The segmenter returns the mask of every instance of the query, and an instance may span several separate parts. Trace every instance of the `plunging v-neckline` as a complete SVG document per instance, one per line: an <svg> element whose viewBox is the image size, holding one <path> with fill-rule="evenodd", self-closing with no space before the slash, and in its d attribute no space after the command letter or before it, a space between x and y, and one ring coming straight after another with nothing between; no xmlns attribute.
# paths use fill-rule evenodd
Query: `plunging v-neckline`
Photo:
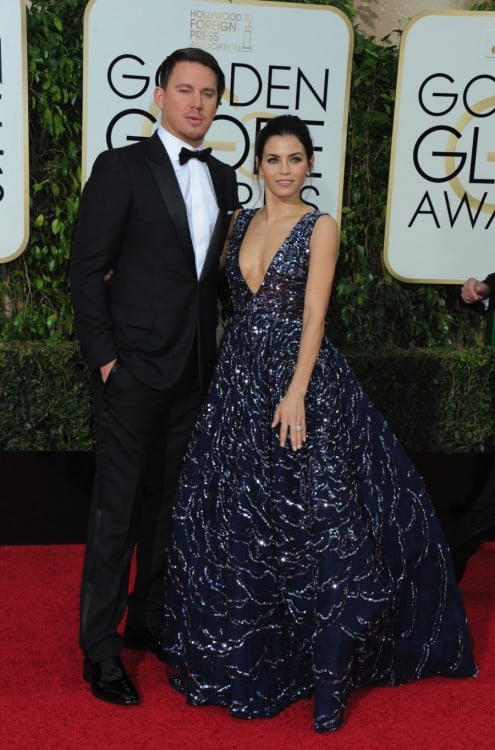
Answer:
<svg viewBox="0 0 495 750"><path fill-rule="evenodd" d="M249 226L257 211L253 212L246 226L237 254L237 266L240 278L241 278L244 284L253 297L257 296L263 287L270 273L273 263L290 238L295 229L303 219L307 215L314 212L310 210L301 215L295 223L274 253L268 265L262 280L256 291L253 291L243 275L239 261L241 248Z"/></svg>

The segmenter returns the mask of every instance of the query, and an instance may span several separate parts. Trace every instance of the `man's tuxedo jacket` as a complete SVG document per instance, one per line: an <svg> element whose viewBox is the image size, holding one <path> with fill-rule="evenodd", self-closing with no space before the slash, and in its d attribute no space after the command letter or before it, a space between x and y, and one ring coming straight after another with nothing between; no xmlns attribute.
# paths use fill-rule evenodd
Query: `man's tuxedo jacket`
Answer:
<svg viewBox="0 0 495 750"><path fill-rule="evenodd" d="M490 290L489 301L489 309L493 309L494 305L495 295L495 273L491 273L493 274L488 275L484 281L488 286Z"/></svg>
<svg viewBox="0 0 495 750"><path fill-rule="evenodd" d="M211 156L208 164L219 208L219 214L201 275L198 280L184 201L169 157L157 134L150 138L129 146L103 152L96 160L90 177L83 192L71 258L70 275L76 325L82 349L92 371L118 357L139 380L154 388L165 389L175 384L180 376L197 338L200 373L203 390L208 386L216 355L216 302L219 259L233 211L238 207L235 170ZM112 280L105 282L103 276L109 269L113 270Z"/></svg>

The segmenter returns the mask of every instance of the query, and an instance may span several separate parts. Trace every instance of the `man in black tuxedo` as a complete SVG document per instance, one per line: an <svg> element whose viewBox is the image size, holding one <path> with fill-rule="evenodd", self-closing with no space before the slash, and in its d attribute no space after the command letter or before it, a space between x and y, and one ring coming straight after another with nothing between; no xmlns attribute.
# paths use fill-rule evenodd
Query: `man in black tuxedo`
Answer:
<svg viewBox="0 0 495 750"><path fill-rule="evenodd" d="M77 331L88 366L95 373L96 469L81 592L80 644L84 653L84 676L97 698L124 705L139 704L139 696L120 659L122 646L151 651L164 661L159 631L172 503L184 450L212 373L216 354L216 304L219 261L232 213L238 205L235 171L200 148L215 115L225 87L225 78L215 58L200 49L181 49L171 54L160 66L154 98L162 114L158 130L150 139L99 154L83 192L70 265L70 276ZM136 548L136 576L132 593L128 596L130 564ZM117 631L127 607L127 619L123 637Z"/></svg>
<svg viewBox="0 0 495 750"><path fill-rule="evenodd" d="M494 460L490 474L480 494L470 510L449 524L445 530L445 534L450 547L458 580L462 579L468 561L471 556L478 548L482 542L495 539L495 462ZM483 281L473 278L467 279L461 288L461 297L464 303L472 305L481 312L493 309L495 298L495 274L491 274Z"/></svg>

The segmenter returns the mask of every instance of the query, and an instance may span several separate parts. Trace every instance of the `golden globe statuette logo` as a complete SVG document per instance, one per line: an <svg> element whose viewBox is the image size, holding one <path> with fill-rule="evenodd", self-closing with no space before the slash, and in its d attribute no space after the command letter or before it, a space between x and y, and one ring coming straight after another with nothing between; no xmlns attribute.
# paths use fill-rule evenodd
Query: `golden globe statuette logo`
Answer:
<svg viewBox="0 0 495 750"><path fill-rule="evenodd" d="M457 134L451 134L447 142L447 153L445 161L446 175L452 175L450 184L454 192L462 201L467 200L469 206L477 211L473 216L475 222L480 214L485 214L487 219L484 223L485 229L489 228L495 217L495 202L490 202L488 190L484 190L481 196L472 194L470 184L464 185L460 176L461 169L455 163L455 149L459 140ZM471 112L466 112L457 123L457 129L461 138L466 132L468 127L472 125L475 117L483 115L490 115L495 112L495 95L471 105ZM480 156L479 162L483 164L483 155L479 153L479 132L474 125L474 131L472 144L470 173L478 183L485 186L495 184L495 179L487 177L475 177L478 164L478 155ZM485 151L485 163L495 163L495 140L493 140L494 150ZM461 159L467 158L467 154L462 154Z"/></svg>

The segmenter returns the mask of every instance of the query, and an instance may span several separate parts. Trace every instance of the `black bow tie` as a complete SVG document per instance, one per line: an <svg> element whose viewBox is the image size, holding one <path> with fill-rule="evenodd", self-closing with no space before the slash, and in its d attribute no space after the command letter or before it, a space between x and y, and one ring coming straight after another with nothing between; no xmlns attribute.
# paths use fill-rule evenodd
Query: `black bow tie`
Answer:
<svg viewBox="0 0 495 750"><path fill-rule="evenodd" d="M206 162L212 150L211 148L207 148L200 150L192 150L182 147L182 148L179 154L179 163L182 165L188 162L192 158L196 158L201 161Z"/></svg>

